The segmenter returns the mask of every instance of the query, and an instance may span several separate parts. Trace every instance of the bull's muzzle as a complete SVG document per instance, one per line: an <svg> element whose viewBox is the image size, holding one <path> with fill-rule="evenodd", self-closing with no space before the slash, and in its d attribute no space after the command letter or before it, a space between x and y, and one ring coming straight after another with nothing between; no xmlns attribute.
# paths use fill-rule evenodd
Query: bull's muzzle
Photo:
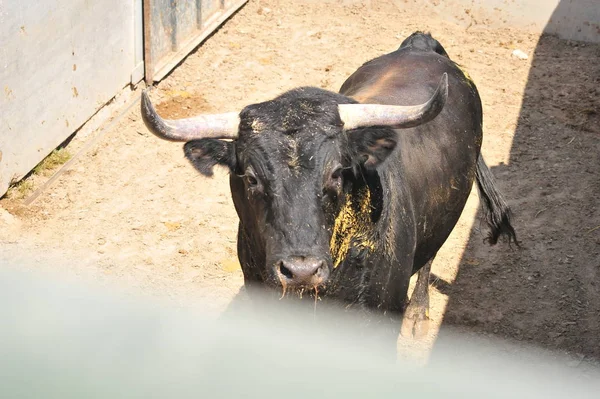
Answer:
<svg viewBox="0 0 600 399"><path fill-rule="evenodd" d="M276 263L276 273L280 281L284 287L299 287L314 288L324 283L329 278L329 269L326 261L315 257L295 256L290 256Z"/></svg>

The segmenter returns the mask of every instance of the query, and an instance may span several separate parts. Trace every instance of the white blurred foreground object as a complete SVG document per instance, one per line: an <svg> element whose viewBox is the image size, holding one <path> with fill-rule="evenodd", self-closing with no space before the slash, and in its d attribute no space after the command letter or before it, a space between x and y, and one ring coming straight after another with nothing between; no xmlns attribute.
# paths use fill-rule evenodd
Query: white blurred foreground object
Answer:
<svg viewBox="0 0 600 399"><path fill-rule="evenodd" d="M437 343L428 366L420 367L407 363L391 365L353 334L352 320L331 314L326 317L335 328L317 328L305 319L297 324L296 309L280 301L273 307L264 305L262 314L235 312L217 322L197 312L146 302L137 303L85 286L52 282L3 268L0 274L0 398L239 398L378 398L416 397L421 398L597 398L600 384L596 375L581 376L577 370L533 356L534 361L514 360L493 347L461 343L460 337L444 334Z"/></svg>

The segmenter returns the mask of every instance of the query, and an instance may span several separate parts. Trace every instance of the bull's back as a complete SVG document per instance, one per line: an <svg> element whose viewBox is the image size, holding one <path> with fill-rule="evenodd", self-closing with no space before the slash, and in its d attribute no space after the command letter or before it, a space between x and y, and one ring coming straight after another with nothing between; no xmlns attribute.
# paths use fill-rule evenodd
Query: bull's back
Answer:
<svg viewBox="0 0 600 399"><path fill-rule="evenodd" d="M406 191L402 197L410 199L414 220L417 246L415 257L415 271L434 255L449 235L460 215L470 192L475 174L476 162L480 149L482 137L482 115L480 98L474 85L462 71L447 56L434 48L402 47L396 51L367 63L357 70L343 85L340 92L362 103L376 103L400 105L411 105L420 104L428 100L434 92L444 71L448 74L449 86L447 102L440 114L432 121L414 128L398 130L399 143L393 157L381 167L380 172L386 176L397 189ZM407 208L406 203L395 204Z"/></svg>

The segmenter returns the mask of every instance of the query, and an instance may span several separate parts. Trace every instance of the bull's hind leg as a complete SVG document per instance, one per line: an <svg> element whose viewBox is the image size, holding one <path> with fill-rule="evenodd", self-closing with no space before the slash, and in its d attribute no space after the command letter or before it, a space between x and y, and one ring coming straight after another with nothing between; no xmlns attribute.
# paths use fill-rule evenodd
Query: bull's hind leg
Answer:
<svg viewBox="0 0 600 399"><path fill-rule="evenodd" d="M427 335L429 328L429 278L432 264L434 257L419 270L416 284L408 305L404 313L401 329L401 335L405 337L411 337L419 339Z"/></svg>

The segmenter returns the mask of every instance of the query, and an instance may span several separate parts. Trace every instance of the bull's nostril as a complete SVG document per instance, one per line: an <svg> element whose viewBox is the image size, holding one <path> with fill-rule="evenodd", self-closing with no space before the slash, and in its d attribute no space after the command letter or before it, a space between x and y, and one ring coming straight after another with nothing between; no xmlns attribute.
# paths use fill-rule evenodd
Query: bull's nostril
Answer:
<svg viewBox="0 0 600 399"><path fill-rule="evenodd" d="M322 277L324 272L324 265L322 262L321 264L317 269L314 274L314 275L318 277Z"/></svg>
<svg viewBox="0 0 600 399"><path fill-rule="evenodd" d="M326 262L318 258L305 256L292 256L280 261L275 265L275 272L281 283L287 286L302 286L311 287L320 284L328 278L329 272Z"/></svg>
<svg viewBox="0 0 600 399"><path fill-rule="evenodd" d="M293 273L285 266L283 262L280 265L280 273L288 279L293 279L294 277Z"/></svg>

